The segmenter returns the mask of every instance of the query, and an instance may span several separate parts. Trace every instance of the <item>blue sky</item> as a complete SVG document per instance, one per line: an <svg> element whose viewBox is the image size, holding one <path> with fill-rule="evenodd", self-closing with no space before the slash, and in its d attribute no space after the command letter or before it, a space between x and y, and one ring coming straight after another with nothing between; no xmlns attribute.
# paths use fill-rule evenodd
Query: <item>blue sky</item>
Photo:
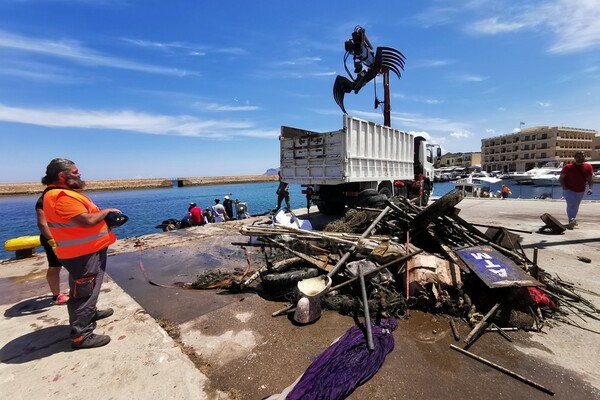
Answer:
<svg viewBox="0 0 600 400"><path fill-rule="evenodd" d="M424 133L449 152L479 151L481 138L513 132L523 122L528 126L545 125L600 129L600 5L597 0L460 0L433 0L377 2L337 1L234 1L230 2L131 0L1 0L0 13L0 182L38 182L51 158L64 157L74 160L86 179L147 178L261 174L279 164L278 136L281 124L316 131L341 129L343 115L331 96L336 75L346 76L343 63L344 43L357 25L363 26L373 46L395 47L407 57L402 79L391 76L392 127ZM374 86L371 82L357 94L346 94L345 105L350 115L382 123L381 109L374 109ZM377 79L377 96L383 97L381 79Z"/></svg>

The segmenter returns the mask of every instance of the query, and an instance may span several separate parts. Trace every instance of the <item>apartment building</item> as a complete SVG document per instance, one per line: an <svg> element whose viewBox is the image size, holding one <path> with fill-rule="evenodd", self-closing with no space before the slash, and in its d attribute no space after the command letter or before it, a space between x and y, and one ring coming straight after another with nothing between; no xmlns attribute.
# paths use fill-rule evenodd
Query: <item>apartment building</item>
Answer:
<svg viewBox="0 0 600 400"><path fill-rule="evenodd" d="M515 133L482 139L482 169L486 171L523 172L544 165L558 165L562 163L571 161L574 157L574 153L579 150L583 151L588 159L597 154L594 148L598 131L589 129L566 127L537 126L523 129Z"/></svg>
<svg viewBox="0 0 600 400"><path fill-rule="evenodd" d="M480 168L481 166L481 152L468 152L466 153L447 153L441 156L440 163L440 167L454 167L469 168L473 167Z"/></svg>

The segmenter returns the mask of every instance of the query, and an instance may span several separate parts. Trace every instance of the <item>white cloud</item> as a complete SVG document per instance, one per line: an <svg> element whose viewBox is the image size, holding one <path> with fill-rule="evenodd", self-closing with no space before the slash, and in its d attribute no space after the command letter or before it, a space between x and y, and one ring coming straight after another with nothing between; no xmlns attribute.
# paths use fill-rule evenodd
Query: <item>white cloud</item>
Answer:
<svg viewBox="0 0 600 400"><path fill-rule="evenodd" d="M198 46L177 42L168 42L170 43L157 42L139 39L122 38L122 40L128 43L141 47L153 49L156 49L167 52L176 52L185 51L188 55L201 56L207 55L206 54L203 49Z"/></svg>
<svg viewBox="0 0 600 400"><path fill-rule="evenodd" d="M466 139L471 137L472 136L471 132L467 131L456 131L458 132L454 132L450 133L450 136L457 139Z"/></svg>
<svg viewBox="0 0 600 400"><path fill-rule="evenodd" d="M473 33L486 34L490 35L508 33L523 30L534 30L542 32L551 31L554 36L554 43L549 47L548 52L562 54L588 50L600 46L600 7L597 0L553 0L534 5L523 5L515 2L514 6L491 10L495 15L468 25L467 30Z"/></svg>
<svg viewBox="0 0 600 400"><path fill-rule="evenodd" d="M419 61L415 61L415 62L410 64L411 68L435 68L447 66L455 63L455 61L449 60L423 60Z"/></svg>
<svg viewBox="0 0 600 400"><path fill-rule="evenodd" d="M506 112L506 108L504 107L498 107L498 111L504 112L505 110Z"/></svg>
<svg viewBox="0 0 600 400"><path fill-rule="evenodd" d="M477 33L488 34L495 34L511 32L519 30L527 26L523 23L517 22L499 22L498 17L492 17L474 23L470 25L469 29Z"/></svg>
<svg viewBox="0 0 600 400"><path fill-rule="evenodd" d="M64 59L82 65L130 70L165 75L186 76L189 72L177 69L158 66L126 60L121 58L108 56L87 48L72 40L56 40L32 38L14 34L0 30L0 48L6 48L19 51L23 53L39 54Z"/></svg>
<svg viewBox="0 0 600 400"><path fill-rule="evenodd" d="M548 7L547 22L557 36L557 40L549 51L555 53L569 53L589 49L600 45L600 7L597 0L560 0L552 7Z"/></svg>
<svg viewBox="0 0 600 400"><path fill-rule="evenodd" d="M0 121L50 127L118 130L157 135L165 135L186 136L219 139L229 139L242 136L265 138L276 138L280 133L276 130L265 130L257 129L252 122L221 120L206 120L187 115L174 116L164 115L155 115L127 110L121 111L105 111L70 109L38 109L11 107L0 104Z"/></svg>
<svg viewBox="0 0 600 400"><path fill-rule="evenodd" d="M537 104L541 107L542 107L546 108L551 106L551 102L547 101L548 102L544 102L538 101Z"/></svg>
<svg viewBox="0 0 600 400"><path fill-rule="evenodd" d="M472 75L464 75L460 77L459 78L459 79L465 82L481 82L487 80L487 77Z"/></svg>
<svg viewBox="0 0 600 400"><path fill-rule="evenodd" d="M493 129L489 128L485 130L486 133L491 135L495 135L496 133L497 132Z"/></svg>
<svg viewBox="0 0 600 400"><path fill-rule="evenodd" d="M253 111L261 109L257 106L243 105L236 106L226 105L215 103L210 103L206 104L200 103L195 104L199 106L203 109L207 111L213 111L217 112L224 111Z"/></svg>

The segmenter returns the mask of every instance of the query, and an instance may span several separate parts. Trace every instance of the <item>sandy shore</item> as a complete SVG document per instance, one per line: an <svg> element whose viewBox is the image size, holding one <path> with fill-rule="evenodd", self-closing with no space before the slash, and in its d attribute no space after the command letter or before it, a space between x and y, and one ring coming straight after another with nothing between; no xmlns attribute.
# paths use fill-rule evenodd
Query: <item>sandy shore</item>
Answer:
<svg viewBox="0 0 600 400"><path fill-rule="evenodd" d="M141 189L154 188L169 188L173 187L173 180L166 178L155 178L153 179L128 179L106 180L94 180L86 181L86 191L119 190ZM237 183L249 183L275 181L277 180L277 175L253 175L251 176L231 176L209 177L194 177L176 178L179 186L188 186L207 185ZM38 182L27 182L25 183L0 183L0 196L29 195L43 193L45 186Z"/></svg>

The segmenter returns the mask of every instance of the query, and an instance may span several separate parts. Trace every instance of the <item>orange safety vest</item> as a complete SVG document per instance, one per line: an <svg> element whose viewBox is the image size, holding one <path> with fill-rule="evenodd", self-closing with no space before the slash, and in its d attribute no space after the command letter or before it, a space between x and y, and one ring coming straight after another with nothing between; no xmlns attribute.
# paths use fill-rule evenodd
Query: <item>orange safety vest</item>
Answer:
<svg viewBox="0 0 600 400"><path fill-rule="evenodd" d="M105 248L116 241L116 237L113 232L109 230L108 225L103 221L91 226L82 226L56 213L56 205L59 200L64 201L66 196L68 201L73 203L77 207L77 202L81 203L90 214L101 210L86 196L73 190L60 188L49 188L44 195L43 209L51 233L57 244L55 252L59 259L68 259L90 254Z"/></svg>

